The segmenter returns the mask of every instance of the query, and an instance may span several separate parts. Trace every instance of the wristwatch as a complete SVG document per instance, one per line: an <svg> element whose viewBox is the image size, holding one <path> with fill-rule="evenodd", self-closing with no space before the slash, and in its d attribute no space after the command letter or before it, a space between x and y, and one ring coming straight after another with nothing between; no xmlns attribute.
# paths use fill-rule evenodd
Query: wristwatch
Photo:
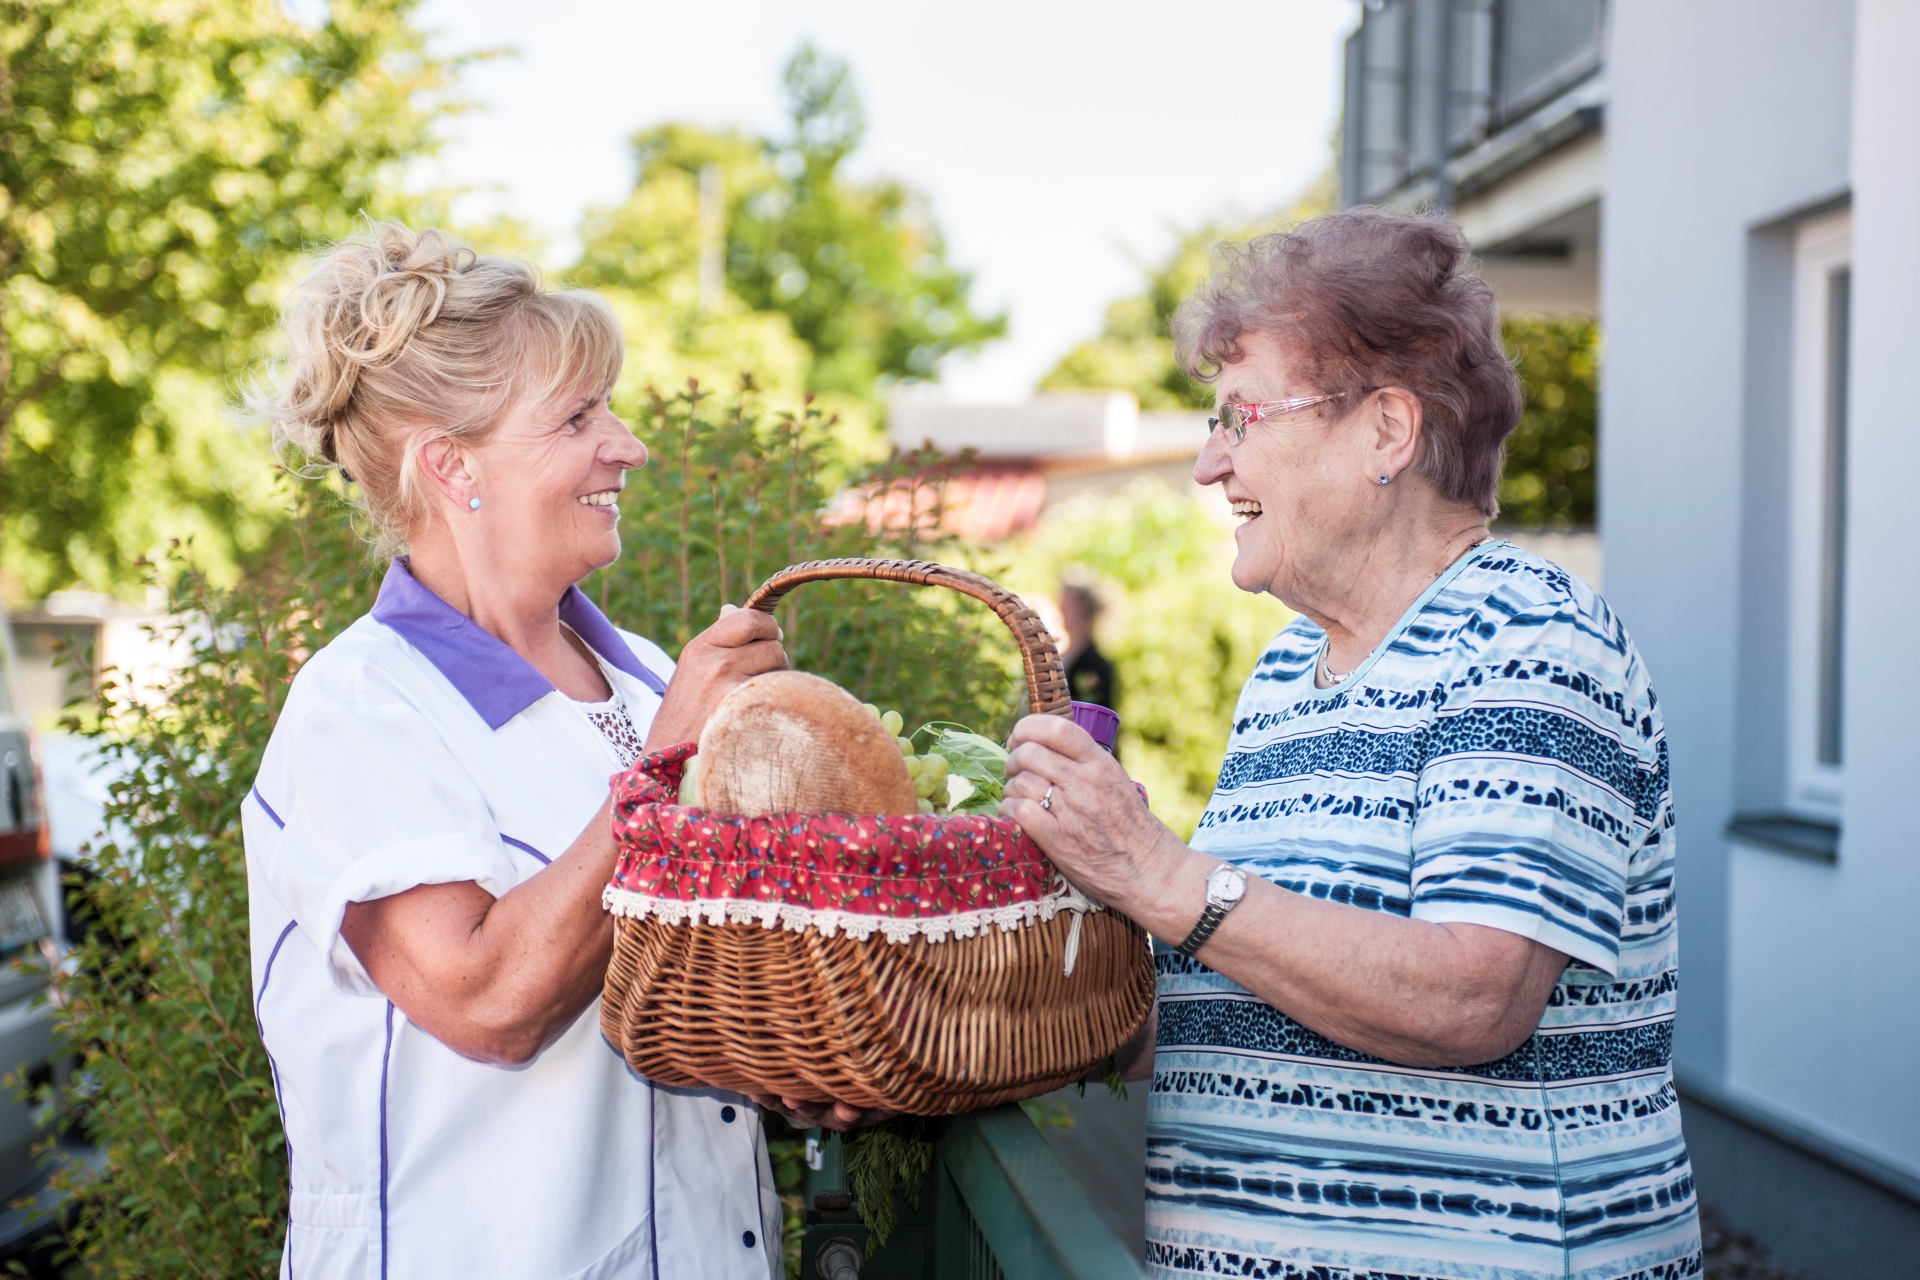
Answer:
<svg viewBox="0 0 1920 1280"><path fill-rule="evenodd" d="M1206 908L1189 936L1175 948L1190 958L1210 939L1229 911L1243 899L1246 891L1246 876L1241 870L1223 863L1208 876Z"/></svg>

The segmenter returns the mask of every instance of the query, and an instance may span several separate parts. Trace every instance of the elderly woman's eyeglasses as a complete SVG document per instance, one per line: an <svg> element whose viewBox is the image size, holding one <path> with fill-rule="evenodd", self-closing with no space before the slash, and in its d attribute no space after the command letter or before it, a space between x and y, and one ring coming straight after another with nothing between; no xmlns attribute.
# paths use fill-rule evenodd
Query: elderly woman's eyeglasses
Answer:
<svg viewBox="0 0 1920 1280"><path fill-rule="evenodd" d="M1340 398L1342 392L1322 395L1298 397L1268 402L1242 403L1230 402L1219 405L1218 415L1207 419L1210 434L1224 426L1231 444L1237 445L1244 440L1247 428L1254 423Z"/></svg>

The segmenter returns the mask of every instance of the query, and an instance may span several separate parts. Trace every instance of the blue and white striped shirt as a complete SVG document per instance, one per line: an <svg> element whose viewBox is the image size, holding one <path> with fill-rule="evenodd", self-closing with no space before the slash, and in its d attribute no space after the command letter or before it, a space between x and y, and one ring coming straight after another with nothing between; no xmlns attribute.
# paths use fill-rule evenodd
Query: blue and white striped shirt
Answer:
<svg viewBox="0 0 1920 1280"><path fill-rule="evenodd" d="M1427 590L1362 667L1328 690L1313 687L1322 629L1298 618L1270 646L1243 690L1219 783L1192 843L1294 892L1416 919L1486 925L1525 936L1572 957L1534 1037L1500 1061L1449 1070L1398 1066L1349 1049L1309 1029L1198 962L1158 948L1161 1007L1148 1131L1148 1260L1155 1275L1510 1280L1523 1276L1677 1280L1701 1271L1695 1199L1669 1064L1678 965L1673 902L1674 833L1663 726L1644 667L1626 631L1595 592L1554 565L1499 541L1470 551Z"/></svg>

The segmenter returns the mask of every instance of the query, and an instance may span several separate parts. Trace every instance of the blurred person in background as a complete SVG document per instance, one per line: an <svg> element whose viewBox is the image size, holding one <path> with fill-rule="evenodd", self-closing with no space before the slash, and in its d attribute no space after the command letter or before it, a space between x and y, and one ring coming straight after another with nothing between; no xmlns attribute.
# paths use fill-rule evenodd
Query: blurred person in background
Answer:
<svg viewBox="0 0 1920 1280"><path fill-rule="evenodd" d="M244 808L256 1008L286 1124L292 1183L283 1277L725 1277L768 1280L781 1276L780 1217L758 1111L736 1094L659 1088L633 1074L601 1035L597 1011L614 932L600 899L617 857L609 822L609 779L643 752L696 738L714 703L748 677L786 665L774 620L756 611L728 611L672 663L656 644L613 626L574 585L620 553L618 493L648 453L607 405L625 348L612 312L592 294L547 292L526 263L478 255L438 232L375 222L321 259L287 314L285 376L254 403L286 445L351 480L391 562L373 608L300 667Z"/></svg>
<svg viewBox="0 0 1920 1280"><path fill-rule="evenodd" d="M1175 316L1176 335L1188 370L1217 384L1217 419L1194 473L1237 513L1235 585L1276 596L1299 614L1263 654L1242 693L1216 790L1189 845L1154 819L1119 766L1064 717L1028 716L1015 731L1005 814L1018 822L1078 886L1155 934L1159 995L1149 1071L1146 1250L1153 1275L1677 1279L1702 1269L1695 1196L1669 1061L1677 979L1673 817L1659 704L1631 637L1600 596L1553 564L1490 536L1505 438L1520 416L1521 393L1500 343L1495 302L1452 221L1355 208L1223 250L1218 273Z"/></svg>
<svg viewBox="0 0 1920 1280"><path fill-rule="evenodd" d="M1063 624L1068 634L1068 645L1063 657L1066 675L1073 699L1117 711L1118 691L1113 665L1099 649L1094 634L1094 625L1104 606L1093 589L1087 585L1069 582L1062 585L1059 598Z"/></svg>

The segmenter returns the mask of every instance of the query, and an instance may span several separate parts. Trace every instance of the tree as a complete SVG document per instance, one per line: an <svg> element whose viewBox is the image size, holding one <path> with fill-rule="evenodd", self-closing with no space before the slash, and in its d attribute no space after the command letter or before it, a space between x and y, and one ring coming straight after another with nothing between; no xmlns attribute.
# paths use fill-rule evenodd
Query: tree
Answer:
<svg viewBox="0 0 1920 1280"><path fill-rule="evenodd" d="M234 377L259 355L290 267L304 248L347 231L358 210L405 212L396 181L404 164L434 149L433 123L449 108L450 65L430 59L409 18L417 0L333 0L328 21L309 27L289 17L279 0L5 0L0 7L0 535L15 594L33 595L74 582L109 588L136 580L135 562L175 533L192 533L216 565L265 542L279 520L264 448L234 450L220 412Z"/></svg>
<svg viewBox="0 0 1920 1280"><path fill-rule="evenodd" d="M1159 263L1143 265L1145 291L1110 304L1101 334L1072 348L1039 383L1042 389L1091 388L1131 390L1143 409L1209 409L1213 403L1212 387L1193 381L1177 363L1168 322L1175 310L1209 276L1214 248L1224 241L1242 241L1334 209L1338 187L1331 167L1281 212L1247 224L1213 223L1179 235L1174 251Z"/></svg>
<svg viewBox="0 0 1920 1280"><path fill-rule="evenodd" d="M948 263L944 240L923 199L894 181L853 182L839 170L864 133L864 113L847 64L804 44L789 60L783 76L790 121L785 137L763 138L675 123L635 135L636 188L624 206L592 213L582 229L583 256L571 275L584 285L658 292L678 281L697 281L703 242L721 250L725 286L750 311L781 314L812 353L807 388L875 402L889 381L932 378L945 355L977 348L1005 331L1005 316L980 317L970 304L971 276ZM703 175L717 221L711 233L699 224Z"/></svg>

